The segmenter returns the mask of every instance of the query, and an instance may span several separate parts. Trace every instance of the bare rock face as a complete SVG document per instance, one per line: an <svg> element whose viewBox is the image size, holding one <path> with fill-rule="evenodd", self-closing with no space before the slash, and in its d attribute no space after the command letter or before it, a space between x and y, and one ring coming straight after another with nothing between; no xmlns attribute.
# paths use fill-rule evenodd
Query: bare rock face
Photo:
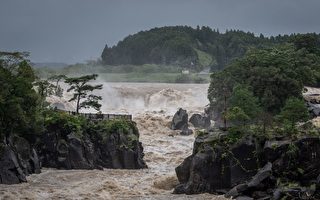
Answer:
<svg viewBox="0 0 320 200"><path fill-rule="evenodd" d="M250 136L245 137L231 144L230 141L231 137L227 132L217 131L205 133L198 136L195 141L193 154L185 159L176 169L176 173L180 184L175 188L174 192L179 194L183 193L188 194L207 193L222 194L229 198L244 199L279 199L283 198L296 199L320 199L320 138L311 136L295 139L276 138L267 140Z"/></svg>
<svg viewBox="0 0 320 200"><path fill-rule="evenodd" d="M40 150L41 159L44 167L51 167L61 169L100 169L105 168L128 169L134 169L145 168L147 167L143 159L143 148L139 139L139 134L138 130L130 130L129 133L123 133L120 129L110 134L106 134L107 137L104 138L100 135L82 133L81 137L74 133L69 134L65 136L62 134L52 131L50 131L43 135L42 142L42 146Z"/></svg>
<svg viewBox="0 0 320 200"><path fill-rule="evenodd" d="M41 169L40 162L37 153L33 147L32 148L28 141L23 138L15 136L13 139L9 137L9 143L0 143L0 184L18 184L16 183L26 182L26 176L35 173L40 173Z"/></svg>
<svg viewBox="0 0 320 200"><path fill-rule="evenodd" d="M0 143L0 184L15 184L25 182L28 175L41 172L41 166L45 167L63 169L101 169L105 168L128 169L133 169L148 168L143 159L144 155L142 145L139 141L139 132L134 122L130 121L124 122L120 121L113 124L112 128L106 125L96 126L92 124L73 133L73 129L68 129L58 123L55 123L46 127L46 131L41 135L33 135L29 138L27 134L25 138L17 136L7 138ZM31 144L26 138L33 142Z"/></svg>
<svg viewBox="0 0 320 200"><path fill-rule="evenodd" d="M0 164L0 183L3 184L15 184L23 182L26 182L26 174L23 173L22 167L18 161L17 155L16 154L12 149L11 147L7 146L6 146L2 148Z"/></svg>

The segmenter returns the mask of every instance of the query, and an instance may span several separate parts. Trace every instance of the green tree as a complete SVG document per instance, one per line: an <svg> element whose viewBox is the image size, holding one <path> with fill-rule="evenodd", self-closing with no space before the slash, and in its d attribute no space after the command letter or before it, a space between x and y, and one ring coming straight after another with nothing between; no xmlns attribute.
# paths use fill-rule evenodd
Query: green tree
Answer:
<svg viewBox="0 0 320 200"><path fill-rule="evenodd" d="M141 31L135 34L127 36L115 46L111 47L105 46L101 56L103 64L110 65L123 65L132 64L134 65L149 64L171 65L187 67L192 70L198 71L202 71L201 60L201 55L208 55L212 60L211 67L212 71L224 69L230 63L237 58L241 58L251 47L258 48L274 47L275 45L288 43L296 37L295 35L286 35L274 37L255 36L253 33L245 32L238 30L229 30L224 33L221 33L208 27L199 27L195 28L183 26L176 26L172 27L166 27L156 28L146 31ZM314 41L308 39L304 39L300 42L296 41L298 48L308 46ZM319 34L309 34L319 40ZM191 61L195 65L190 65ZM205 54L199 54L200 51Z"/></svg>
<svg viewBox="0 0 320 200"><path fill-rule="evenodd" d="M211 82L208 91L208 98L210 102L210 106L214 109L216 113L221 113L222 118L223 118L224 127L225 131L227 127L227 119L226 117L227 111L229 107L229 99L232 93L232 89L235 83L234 81L228 73L224 71L220 72L216 72L212 74L211 75Z"/></svg>
<svg viewBox="0 0 320 200"><path fill-rule="evenodd" d="M258 99L261 106L265 112L270 113L274 115L280 112L281 108L284 106L286 99L291 96L300 97L304 85L308 85L315 86L320 84L320 56L309 52L304 49L296 50L292 44L287 44L272 48L262 49L252 49L242 58L237 60L222 71L219 76L215 75L211 76L211 81L208 93L208 97L211 103L217 101L224 102L220 97L224 95L221 90L221 85L224 79L225 80L231 79L231 89L237 84L248 85L253 93Z"/></svg>
<svg viewBox="0 0 320 200"><path fill-rule="evenodd" d="M54 85L47 80L39 80L35 82L34 85L35 86L37 87L38 94L44 99L49 96L54 94L55 85Z"/></svg>
<svg viewBox="0 0 320 200"><path fill-rule="evenodd" d="M97 74L93 74L91 75L87 75L79 77L67 78L65 79L65 83L69 83L70 87L67 91L68 92L73 91L73 96L69 101L69 102L76 101L76 113L79 113L80 108L88 108L92 107L96 110L100 110L101 106L98 101L103 99L101 98L103 97L92 94L91 94L94 90L98 90L102 89L102 84L96 85L92 85L88 84L89 81L96 80L96 79L98 75ZM82 99L86 99L85 100L81 102Z"/></svg>
<svg viewBox="0 0 320 200"><path fill-rule="evenodd" d="M294 127L297 122L303 122L309 119L309 114L304 102L304 101L298 98L293 97L289 97L291 98L288 98L278 117L282 122L289 122L291 126L291 128L295 128Z"/></svg>
<svg viewBox="0 0 320 200"><path fill-rule="evenodd" d="M46 98L54 94L56 88L55 85L54 85L47 80L39 80L34 83L34 86L36 86L37 91L40 97L41 103L40 107L43 108L46 106Z"/></svg>
<svg viewBox="0 0 320 200"><path fill-rule="evenodd" d="M249 119L250 121L250 117L239 107L233 107L229 109L228 110L226 114L226 118L231 121L237 124L238 124L239 121L243 127Z"/></svg>
<svg viewBox="0 0 320 200"><path fill-rule="evenodd" d="M292 40L294 45L298 50L304 48L310 52L314 52L318 50L317 49L320 43L319 39L316 34L297 34Z"/></svg>
<svg viewBox="0 0 320 200"><path fill-rule="evenodd" d="M0 52L0 136L2 140L4 136L6 140L10 135L17 134L26 136L29 133L35 134L35 133L39 132L38 104L39 97L33 87L33 83L35 80L35 76L29 62L24 57L28 54L16 52L11 53L5 52Z"/></svg>
<svg viewBox="0 0 320 200"><path fill-rule="evenodd" d="M67 78L67 76L63 75L54 75L48 78L50 79L47 80L51 81L54 81L55 82L54 95L59 96L57 97L62 97L63 95L63 88L59 85L61 84L59 84L61 80L63 80Z"/></svg>
<svg viewBox="0 0 320 200"><path fill-rule="evenodd" d="M258 116L258 115L262 110L259 105L259 103L258 98L254 96L253 92L250 91L248 87L249 86L240 85L238 85L234 87L232 94L230 98L230 107L237 107L241 109L249 118L251 120L252 120Z"/></svg>

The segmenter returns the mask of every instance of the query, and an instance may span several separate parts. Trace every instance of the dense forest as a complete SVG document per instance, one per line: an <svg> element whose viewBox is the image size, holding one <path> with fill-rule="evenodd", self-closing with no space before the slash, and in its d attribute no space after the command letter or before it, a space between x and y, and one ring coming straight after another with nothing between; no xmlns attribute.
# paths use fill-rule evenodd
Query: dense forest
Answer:
<svg viewBox="0 0 320 200"><path fill-rule="evenodd" d="M319 96L317 92L309 94L301 92L315 89L304 86L320 87L320 57L319 38L312 34L302 34L292 37L292 41L266 48L251 49L242 57L237 59L222 70L211 73L211 82L208 91L210 106L206 111L215 122L216 129L198 131L195 141L192 155L186 158L175 170L180 183L173 191L178 194L223 193L227 199L320 199L320 185L315 180L319 178L320 168L319 157L314 156L320 154L319 126L315 123L319 116L314 110L319 108Z"/></svg>
<svg viewBox="0 0 320 200"><path fill-rule="evenodd" d="M301 120L305 119L306 108L301 94L305 86L319 87L320 83L320 54L319 41L317 36L310 34L296 35L292 42L278 45L269 48L257 49L251 49L243 57L236 60L229 65L223 70L211 74L211 83L208 92L208 97L212 108L224 118L225 126L227 120L237 123L244 120L256 123L260 121L264 125L268 124L271 125L273 121L280 122L281 126L288 123L293 124ZM290 114L286 114L286 106L291 108ZM302 114L295 119L291 118L296 115ZM282 121L284 115L287 116L286 120Z"/></svg>
<svg viewBox="0 0 320 200"><path fill-rule="evenodd" d="M236 58L243 57L249 48L259 48L268 47L292 41L296 35L283 35L267 37L261 34L257 36L253 33L236 30L228 30L224 33L220 33L219 30L213 30L209 27L201 27L194 28L186 26L175 26L173 27L166 27L156 28L146 31L141 31L136 34L127 36L115 46L111 47L106 46L102 54L102 62L106 65L136 65L149 64L174 65L190 69L196 71L200 71L206 67L210 67L212 71L222 69ZM319 34L313 34L315 37L320 38ZM316 44L319 46L319 42Z"/></svg>

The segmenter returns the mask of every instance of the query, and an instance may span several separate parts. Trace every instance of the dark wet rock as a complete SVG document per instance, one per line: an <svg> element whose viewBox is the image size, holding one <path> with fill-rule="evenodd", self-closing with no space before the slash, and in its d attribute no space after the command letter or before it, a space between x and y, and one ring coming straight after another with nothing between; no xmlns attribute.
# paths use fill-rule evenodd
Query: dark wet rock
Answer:
<svg viewBox="0 0 320 200"><path fill-rule="evenodd" d="M8 138L9 143L0 143L0 184L15 184L23 182L26 182L26 176L35 173L41 173L41 165L36 151L35 150L26 139L17 136Z"/></svg>
<svg viewBox="0 0 320 200"><path fill-rule="evenodd" d="M193 131L185 126L184 128L183 126L182 132L181 130L180 135L186 135L184 136L191 135L193 134Z"/></svg>
<svg viewBox="0 0 320 200"><path fill-rule="evenodd" d="M187 111L181 108L175 113L175 114L172 120L171 127L172 130L180 130L187 129L188 127L188 116Z"/></svg>
<svg viewBox="0 0 320 200"><path fill-rule="evenodd" d="M186 192L185 184L180 184L176 186L173 192L175 194L185 194Z"/></svg>
<svg viewBox="0 0 320 200"><path fill-rule="evenodd" d="M19 162L21 165L22 169L26 175L37 173L37 174L41 172L40 160L36 151L30 144L27 140L21 137L16 137L18 136L14 137L13 142L14 149L16 152L16 156L17 154Z"/></svg>
<svg viewBox="0 0 320 200"><path fill-rule="evenodd" d="M206 114L193 114L189 120L189 121L195 128L199 128L206 129L210 127L211 125L210 117Z"/></svg>
<svg viewBox="0 0 320 200"><path fill-rule="evenodd" d="M179 182L181 183L185 183L189 180L190 174L190 168L192 160L192 158L194 157L190 156L188 157L175 169L178 179Z"/></svg>
<svg viewBox="0 0 320 200"><path fill-rule="evenodd" d="M277 189L273 194L273 198L271 198L276 200L280 199L297 199L301 200L320 199L316 196L314 196L316 191L315 190L311 190L305 187L298 186L296 187L288 187L280 189Z"/></svg>
<svg viewBox="0 0 320 200"><path fill-rule="evenodd" d="M257 151L254 141L253 142L251 138L248 139L246 138L241 141L239 141L237 145L232 146L231 150L230 163L230 172L231 186L233 186L249 180L250 178L256 174L258 167L259 169L258 159L256 155L256 151Z"/></svg>
<svg viewBox="0 0 320 200"><path fill-rule="evenodd" d="M242 194L242 192L246 191L248 187L249 186L245 183L241 184L240 184L234 187L225 194L225 197L229 198L234 197L232 198L237 197Z"/></svg>
<svg viewBox="0 0 320 200"><path fill-rule="evenodd" d="M87 127L82 127L82 129L70 129L58 123L53 123L47 126L45 131L42 135L28 134L21 136L12 136L3 138L3 141L0 141L0 184L15 184L25 182L28 175L41 172L41 166L45 167L63 169L101 169L105 168L128 169L133 169L148 168L143 159L144 156L142 144L139 140L139 132L135 123L131 121L123 122L115 122L110 123L114 126L108 129L107 125L102 127L91 124ZM127 123L125 128L120 127L125 123Z"/></svg>
<svg viewBox="0 0 320 200"><path fill-rule="evenodd" d="M203 193L223 193L228 198L232 197L238 199L280 199L284 198L291 199L319 199L320 195L320 174L320 141L319 137L307 136L296 139L289 139L285 137L276 137L271 139L261 138L255 138L251 136L244 137L230 144L231 139L235 136L230 135L226 132L213 129L214 132L208 132L199 134L194 143L193 154L187 158L183 163L176 168L176 172L180 183L173 192L178 193L192 194Z"/></svg>
<svg viewBox="0 0 320 200"><path fill-rule="evenodd" d="M270 141L266 141L264 145L264 149L263 151L264 155L263 156L266 160L264 161L269 162L274 162L279 156L280 155L284 154L286 151L291 142L290 140L282 140L278 141L276 140L272 140Z"/></svg>
<svg viewBox="0 0 320 200"><path fill-rule="evenodd" d="M143 159L143 148L138 139L139 137L139 132L131 130L126 134L119 130L109 135L105 138L95 137L89 137L91 136L83 132L81 137L74 133L70 134L65 137L61 134L52 132L49 132L43 135L41 153L43 166L62 169L100 169L104 168L127 169L134 169L145 168L147 167Z"/></svg>
<svg viewBox="0 0 320 200"><path fill-rule="evenodd" d="M272 173L272 163L268 162L263 168L258 171L256 175L254 175L247 185L249 186L247 187L258 187L261 182L262 182L266 179L270 177Z"/></svg>
<svg viewBox="0 0 320 200"><path fill-rule="evenodd" d="M254 173L256 166L256 164L250 160L247 160L247 156L243 156L247 153L247 147L241 147L244 146L248 146L245 143L241 145L234 147L236 148L240 148L243 150L243 154L230 155L223 151L223 147L213 147L208 145L213 141L216 136L212 136L212 139L206 140L209 144L197 147L201 150L191 156L176 169L177 175L181 181L180 183L184 183L186 192L190 194L196 193L207 192L213 192L218 189L230 188L234 185L238 184L240 181L249 179ZM254 147L252 150L250 144L248 149L254 151ZM245 169L246 166L249 169ZM189 167L188 170L185 169Z"/></svg>
<svg viewBox="0 0 320 200"><path fill-rule="evenodd" d="M11 147L6 145L2 147L1 157L0 162L0 183L3 184L15 184L23 182L26 182L26 174L23 172L22 167L19 162L16 154Z"/></svg>
<svg viewBox="0 0 320 200"><path fill-rule="evenodd" d="M235 199L237 200L255 200L253 198L246 196L240 196Z"/></svg>
<svg viewBox="0 0 320 200"><path fill-rule="evenodd" d="M281 191L282 193L281 189L278 188L274 190L273 194L272 199L277 200L281 199Z"/></svg>
<svg viewBox="0 0 320 200"><path fill-rule="evenodd" d="M320 116L320 102L310 101L306 103L308 109L311 114L315 117Z"/></svg>

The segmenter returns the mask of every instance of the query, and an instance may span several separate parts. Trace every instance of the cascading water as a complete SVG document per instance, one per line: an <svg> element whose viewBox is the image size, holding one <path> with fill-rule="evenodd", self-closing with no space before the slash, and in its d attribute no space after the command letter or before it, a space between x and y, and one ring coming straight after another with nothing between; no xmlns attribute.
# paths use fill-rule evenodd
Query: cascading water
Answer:
<svg viewBox="0 0 320 200"><path fill-rule="evenodd" d="M194 136L180 136L178 131L172 131L169 127L173 115L180 106L190 112L202 112L204 107L208 102L206 95L207 93L208 84L175 84L141 83L104 83L104 88L97 93L103 97L102 113L123 113L132 114L133 118L136 122L140 132L140 140L143 144L145 156L144 158L149 168L140 170L128 170L106 169L102 171L96 170L69 170L43 169L41 174L32 175L27 177L29 182L17 185L4 185L0 187L0 196L9 199L15 199L21 197L32 199L124 199L222 199L225 198L207 194L187 196L183 195L172 195L171 193L177 181L174 169L192 152ZM52 97L47 100L53 103L62 105L68 110L74 110L74 104L68 102L69 95L66 95L62 98ZM93 110L85 110L85 112L93 112Z"/></svg>

